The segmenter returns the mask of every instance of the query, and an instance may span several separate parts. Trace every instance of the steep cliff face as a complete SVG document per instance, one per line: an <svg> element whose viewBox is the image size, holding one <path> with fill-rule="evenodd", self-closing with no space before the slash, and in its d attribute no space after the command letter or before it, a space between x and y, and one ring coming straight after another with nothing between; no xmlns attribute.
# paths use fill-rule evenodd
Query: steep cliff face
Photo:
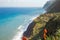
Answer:
<svg viewBox="0 0 60 40"><path fill-rule="evenodd" d="M45 4L43 8L48 12L46 13L49 13L60 12L60 0L51 0L49 1Z"/></svg>
<svg viewBox="0 0 60 40"><path fill-rule="evenodd" d="M44 37L44 29L48 30L47 31L46 35L45 33L46 37L46 40L60 40L60 13L47 13L49 14L45 13L47 14L43 14L38 17L29 25L27 29L24 33L23 35L25 36L30 40L45 40Z"/></svg>

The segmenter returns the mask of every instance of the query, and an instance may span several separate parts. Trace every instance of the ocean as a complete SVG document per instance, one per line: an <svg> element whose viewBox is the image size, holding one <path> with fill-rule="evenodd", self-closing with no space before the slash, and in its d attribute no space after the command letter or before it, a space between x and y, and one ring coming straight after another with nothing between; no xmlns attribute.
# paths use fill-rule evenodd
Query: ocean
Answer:
<svg viewBox="0 0 60 40"><path fill-rule="evenodd" d="M37 17L41 14L45 13L45 10L42 8L0 8L0 40L21 40L22 35L23 37L23 32L26 31L27 28L30 23Z"/></svg>

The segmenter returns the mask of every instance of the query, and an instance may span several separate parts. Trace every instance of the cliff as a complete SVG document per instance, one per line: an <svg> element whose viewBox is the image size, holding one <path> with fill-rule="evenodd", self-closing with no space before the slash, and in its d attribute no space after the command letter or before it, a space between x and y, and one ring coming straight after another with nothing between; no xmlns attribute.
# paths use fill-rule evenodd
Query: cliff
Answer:
<svg viewBox="0 0 60 40"><path fill-rule="evenodd" d="M46 40L60 40L60 13L45 13L47 14L43 14L38 17L29 25L27 29L24 33L23 35L26 37L30 40L44 40L44 35L43 37L44 33L44 29L46 28L47 29L47 33L45 34L46 36Z"/></svg>
<svg viewBox="0 0 60 40"><path fill-rule="evenodd" d="M53 0L55 1L52 0L50 1L49 1L45 4L43 8L47 11L45 14L42 14L34 20L33 21L28 27L26 31L24 32L23 36L27 37L29 40L60 40L60 7L59 3L60 5L60 0Z"/></svg>
<svg viewBox="0 0 60 40"><path fill-rule="evenodd" d="M49 13L60 12L60 0L51 0L49 1L45 4L43 8L48 12L46 13Z"/></svg>

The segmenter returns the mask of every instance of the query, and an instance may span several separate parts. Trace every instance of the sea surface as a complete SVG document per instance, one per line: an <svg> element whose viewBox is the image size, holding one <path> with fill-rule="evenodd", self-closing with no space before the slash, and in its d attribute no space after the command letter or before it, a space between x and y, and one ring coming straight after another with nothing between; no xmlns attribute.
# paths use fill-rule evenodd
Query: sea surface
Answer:
<svg viewBox="0 0 60 40"><path fill-rule="evenodd" d="M22 35L23 37L23 32L26 31L27 28L30 23L37 17L41 14L45 13L45 10L42 8L0 8L0 40L21 40Z"/></svg>

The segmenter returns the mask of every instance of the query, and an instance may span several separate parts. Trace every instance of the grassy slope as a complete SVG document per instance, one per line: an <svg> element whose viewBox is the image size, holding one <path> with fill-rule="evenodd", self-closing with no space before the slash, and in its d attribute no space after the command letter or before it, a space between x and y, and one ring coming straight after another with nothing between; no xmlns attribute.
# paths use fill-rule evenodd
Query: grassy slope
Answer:
<svg viewBox="0 0 60 40"><path fill-rule="evenodd" d="M48 31L47 35L47 39L45 40L60 40L60 13L47 13L49 14L45 14L41 15L34 20L35 24L36 23L33 29L31 36L28 38L31 40L43 40L43 30L45 27Z"/></svg>

